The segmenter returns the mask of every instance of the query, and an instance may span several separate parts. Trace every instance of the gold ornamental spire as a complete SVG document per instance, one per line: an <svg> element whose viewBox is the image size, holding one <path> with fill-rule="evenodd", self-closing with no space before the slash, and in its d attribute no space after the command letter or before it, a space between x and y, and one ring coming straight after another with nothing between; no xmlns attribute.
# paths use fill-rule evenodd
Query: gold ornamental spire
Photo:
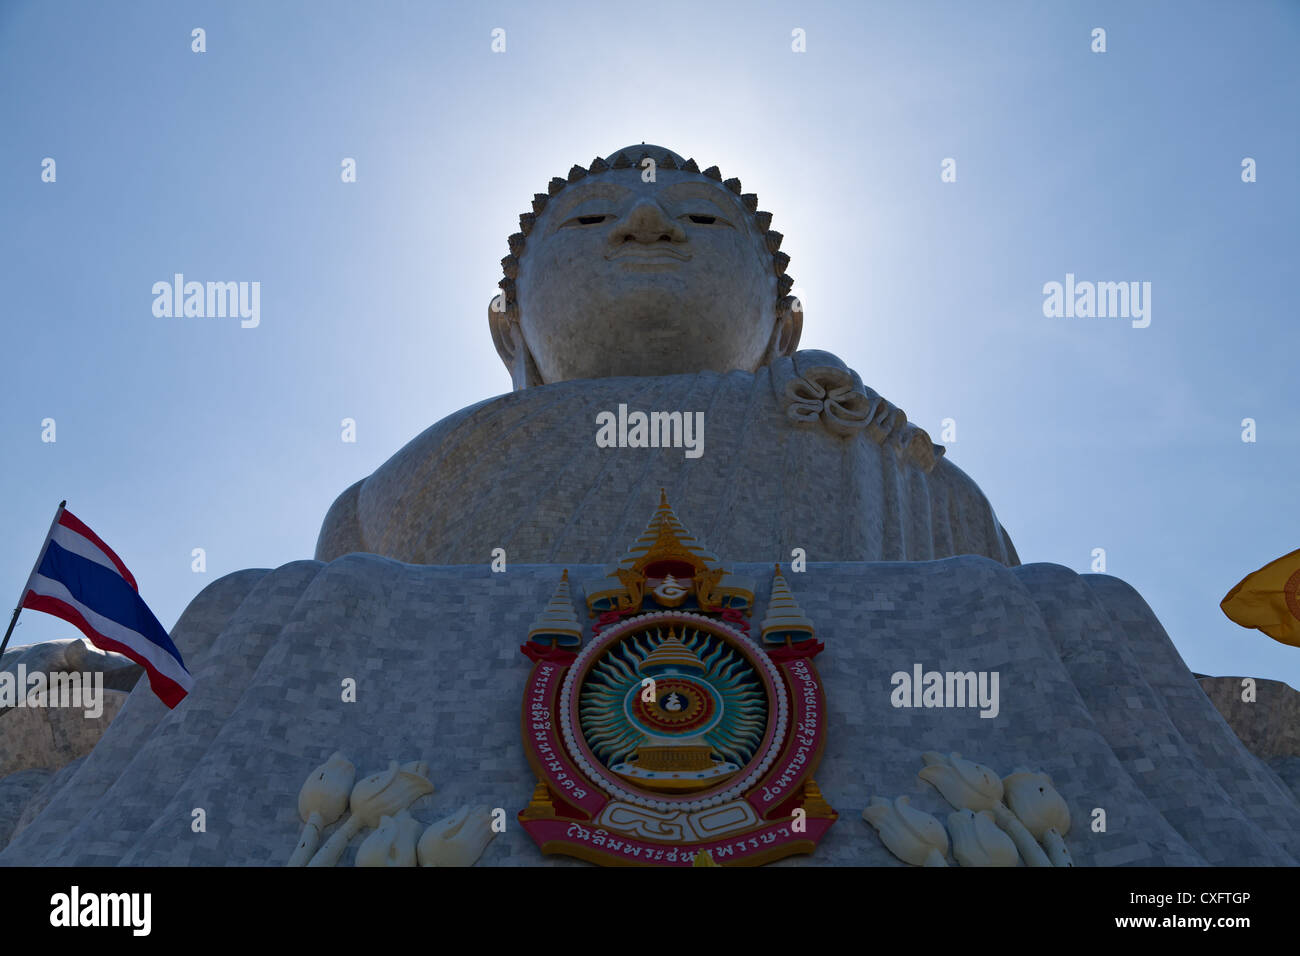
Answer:
<svg viewBox="0 0 1300 956"><path fill-rule="evenodd" d="M764 644L788 644L812 639L815 632L813 624L804 614L790 589L778 562L775 566L771 596L761 633Z"/></svg>
<svg viewBox="0 0 1300 956"><path fill-rule="evenodd" d="M661 488L660 503L651 517L645 530L629 548L618 566L625 569L639 569L653 560L664 558L679 557L700 568L712 568L718 563L717 557L706 549L683 525L668 502L665 489Z"/></svg>
<svg viewBox="0 0 1300 956"><path fill-rule="evenodd" d="M551 600L535 620L528 636L529 641L538 640L543 643L548 640L556 646L576 646L581 644L582 628L571 600L567 568L565 570Z"/></svg>

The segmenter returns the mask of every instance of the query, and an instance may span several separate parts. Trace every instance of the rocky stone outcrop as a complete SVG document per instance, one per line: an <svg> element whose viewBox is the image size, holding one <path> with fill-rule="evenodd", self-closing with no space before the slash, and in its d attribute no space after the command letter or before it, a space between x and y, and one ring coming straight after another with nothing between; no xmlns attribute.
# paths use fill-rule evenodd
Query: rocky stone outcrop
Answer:
<svg viewBox="0 0 1300 956"><path fill-rule="evenodd" d="M1300 796L1300 693L1283 682L1259 678L1253 679L1253 693L1245 695L1244 677L1199 677L1200 686L1248 749L1268 765L1291 790Z"/></svg>
<svg viewBox="0 0 1300 956"><path fill-rule="evenodd" d="M102 700L95 705L99 713L88 717L85 708L52 707L25 700L23 706L0 707L0 845L7 843L24 813L37 802L39 796L63 771L90 752L119 711L144 669L122 655L103 652L83 638L76 638L8 648L0 661L0 670L15 675L22 673L51 675L55 673L102 674L103 687Z"/></svg>

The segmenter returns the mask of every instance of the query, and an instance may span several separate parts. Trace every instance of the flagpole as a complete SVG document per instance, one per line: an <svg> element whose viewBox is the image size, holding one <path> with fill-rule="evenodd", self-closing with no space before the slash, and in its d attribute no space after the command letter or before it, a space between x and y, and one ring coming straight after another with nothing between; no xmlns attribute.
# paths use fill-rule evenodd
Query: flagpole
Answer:
<svg viewBox="0 0 1300 956"><path fill-rule="evenodd" d="M20 596L18 605L14 610L3 640L0 644L0 657L2 657L16 624L33 576L39 568L46 554L53 532L66 506L66 500L62 500L59 505L32 570Z"/></svg>

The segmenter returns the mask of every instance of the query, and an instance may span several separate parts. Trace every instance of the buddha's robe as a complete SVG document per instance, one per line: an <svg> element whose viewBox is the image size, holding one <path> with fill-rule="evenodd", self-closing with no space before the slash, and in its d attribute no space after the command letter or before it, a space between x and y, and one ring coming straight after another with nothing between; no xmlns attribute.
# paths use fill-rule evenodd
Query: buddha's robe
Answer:
<svg viewBox="0 0 1300 956"><path fill-rule="evenodd" d="M502 547L509 563L599 564L616 561L643 529L664 488L679 520L714 552L733 562L789 560L793 548L802 548L808 561L927 560L962 554L981 554L1011 567L1020 564L1012 544L978 486L896 408L868 388L839 359L825 352L803 351L757 371L578 380L525 389L469 406L426 429L367 478L348 488L329 509L314 555L324 562L350 552L368 552L415 564L485 564ZM598 414L619 412L620 403L635 411L704 412L703 454L690 458L683 447L597 447Z"/></svg>

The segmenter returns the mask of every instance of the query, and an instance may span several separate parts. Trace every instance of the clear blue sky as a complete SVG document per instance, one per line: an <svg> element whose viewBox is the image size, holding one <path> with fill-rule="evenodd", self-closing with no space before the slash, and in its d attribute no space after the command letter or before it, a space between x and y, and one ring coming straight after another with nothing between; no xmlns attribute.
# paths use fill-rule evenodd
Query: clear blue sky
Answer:
<svg viewBox="0 0 1300 956"><path fill-rule="evenodd" d="M118 550L166 627L202 587L224 573L309 557L328 504L426 426L458 408L510 389L484 320L516 217L551 177L633 141L659 143L741 178L772 212L808 310L803 347L833 350L938 439L942 418L958 423L948 454L982 486L1025 559L1088 570L1093 547L1150 602L1193 670L1281 678L1300 688L1300 653L1223 619L1217 602L1245 573L1299 546L1300 385L1297 316L1300 3L676 3L647 4L0 3L0 269L4 300L0 497L0 599L15 600L59 498ZM154 318L151 286L178 271L193 279L261 281L261 327L243 330L233 319ZM1152 325L1136 330L1123 320L1044 318L1042 286L1070 272L1082 279L1152 282ZM17 641L72 636L63 622L27 611ZM357 159L358 183L340 183L342 158ZM207 574L190 571L192 548L207 549ZM943 158L957 159L957 183L940 183ZM1090 52L1092 28L1107 30L1107 53ZM57 160L57 183L40 182L42 158ZM1245 156L1258 161L1258 183L1240 181ZM342 418L357 420L358 442L340 441ZM192 28L206 29L207 53L191 53ZM1244 417L1258 421L1258 442L1240 441ZM57 420L57 442L41 442L41 419ZM791 52L793 28L806 30L807 53ZM506 53L490 52L495 27L506 29Z"/></svg>

